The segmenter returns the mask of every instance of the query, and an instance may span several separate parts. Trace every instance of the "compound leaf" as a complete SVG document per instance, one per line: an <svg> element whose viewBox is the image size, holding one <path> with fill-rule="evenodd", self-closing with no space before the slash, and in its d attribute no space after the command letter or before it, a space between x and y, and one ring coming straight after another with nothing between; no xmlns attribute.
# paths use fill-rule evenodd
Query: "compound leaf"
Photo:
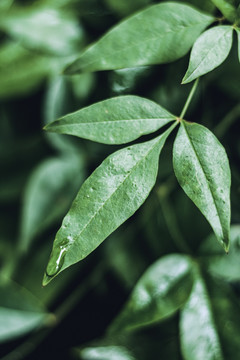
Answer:
<svg viewBox="0 0 240 360"><path fill-rule="evenodd" d="M135 96L120 96L97 103L65 116L58 120L51 123L44 128L47 130L62 134L66 134L73 135L106 144L123 144L134 140L144 134L152 133L176 118L175 116L169 113L160 106L149 100Z"/></svg>
<svg viewBox="0 0 240 360"><path fill-rule="evenodd" d="M185 192L200 210L206 218L212 227L216 236L226 251L228 250L229 244L230 218L230 189L231 177L228 159L225 150L211 131L201 125L194 123L189 123L183 120L182 122L174 144L173 157L173 163L175 174L181 186Z"/></svg>
<svg viewBox="0 0 240 360"><path fill-rule="evenodd" d="M135 329L158 322L174 314L185 302L190 294L193 282L193 279L191 271L192 265L192 261L188 256L173 254L162 258L149 267L140 279L134 289L129 300L122 311L110 327L110 331L134 330Z"/></svg>
<svg viewBox="0 0 240 360"><path fill-rule="evenodd" d="M92 174L85 182L81 188L70 210L64 219L61 227L56 236L44 279L42 284L46 284L61 271L84 258L89 254L118 227L130 217L142 204L148 196L156 180L158 169L158 163L159 155L167 137L175 125L176 126L176 122L173 126L160 136L150 141L135 145L119 150L108 157Z"/></svg>
<svg viewBox="0 0 240 360"><path fill-rule="evenodd" d="M186 83L190 82L199 77L209 72L219 66L227 57L230 51L232 44L232 38L233 28L230 26L216 26L206 31L198 38L193 47L192 50L188 69L184 77L182 82Z"/></svg>
<svg viewBox="0 0 240 360"><path fill-rule="evenodd" d="M186 54L200 34L214 19L210 16L202 13L187 5L172 2L153 5L142 11L134 15L117 25L98 41L85 50L77 60L67 67L66 72L68 74L125 68L137 66L165 63L177 60Z"/></svg>

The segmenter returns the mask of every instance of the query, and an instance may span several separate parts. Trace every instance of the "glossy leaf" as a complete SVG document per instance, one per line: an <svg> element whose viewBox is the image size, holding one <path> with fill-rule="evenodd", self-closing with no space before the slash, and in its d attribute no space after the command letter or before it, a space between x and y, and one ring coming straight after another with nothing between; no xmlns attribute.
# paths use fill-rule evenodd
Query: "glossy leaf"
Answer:
<svg viewBox="0 0 240 360"><path fill-rule="evenodd" d="M183 79L182 83L187 83L192 81L197 78L211 71L220 65L227 57L230 51L232 44L232 36L233 28L230 26L216 26L206 31L198 38L193 47L191 53L189 65L188 69Z"/></svg>
<svg viewBox="0 0 240 360"><path fill-rule="evenodd" d="M34 6L28 6L19 7L15 6L10 9L5 16L1 18L1 23L0 28L27 47L31 49L40 51L49 54L64 56L71 54L79 50L79 47L83 39L83 33L76 18L55 8Z"/></svg>
<svg viewBox="0 0 240 360"><path fill-rule="evenodd" d="M240 225L232 225L230 231L230 240L231 246L228 255L224 254L218 243L216 243L214 235L209 236L206 240L202 245L200 249L201 255L205 255L203 259L206 264L207 269L214 275L228 281L240 281Z"/></svg>
<svg viewBox="0 0 240 360"><path fill-rule="evenodd" d="M80 351L80 355L82 360L131 360L135 360L135 357L131 354L129 350L122 346L100 346L96 347L87 347L81 350Z"/></svg>
<svg viewBox="0 0 240 360"><path fill-rule="evenodd" d="M148 268L136 285L128 301L123 310L115 320L110 328L110 332L127 331L143 327L160 321L174 314L186 301L191 291L193 281L192 272L191 274L192 263L190 258L186 256L174 254L163 257Z"/></svg>
<svg viewBox="0 0 240 360"><path fill-rule="evenodd" d="M214 135L208 129L201 125L194 123L189 123L183 120L182 122L174 144L173 157L173 165L176 176L181 186L185 192L200 210L206 218L212 227L218 240L227 252L229 245L230 215L230 189L231 177L228 159L225 150Z"/></svg>
<svg viewBox="0 0 240 360"><path fill-rule="evenodd" d="M191 294L181 313L180 324L180 337L182 353L184 360L216 360L223 360L223 356L218 333L216 325L212 311L210 299L203 278L198 274Z"/></svg>
<svg viewBox="0 0 240 360"><path fill-rule="evenodd" d="M43 283L46 284L61 271L73 264L83 259L93 251L107 237L133 214L142 204L148 196L156 180L158 169L159 155L167 137L175 125L173 126L160 136L150 141L125 148L114 153L107 158L103 162L92 174L85 182L81 188L70 210L64 219L61 227L56 236Z"/></svg>
<svg viewBox="0 0 240 360"><path fill-rule="evenodd" d="M234 6L227 0L211 0L214 4L222 13L230 22L234 22L235 20L236 14L236 10Z"/></svg>
<svg viewBox="0 0 240 360"><path fill-rule="evenodd" d="M54 158L50 158L42 163L35 169L30 178L27 185L23 201L23 208L21 228L20 248L23 250L27 250L31 241L34 236L65 214L75 196L83 178L82 166L80 157L70 156L72 157Z"/></svg>
<svg viewBox="0 0 240 360"><path fill-rule="evenodd" d="M0 286L0 343L3 343L5 341L16 338L25 334L35 329L43 324L47 317L47 315L44 309L41 305L38 300L33 297L31 293L28 292L23 288L14 283L2 283L1 281Z"/></svg>
<svg viewBox="0 0 240 360"><path fill-rule="evenodd" d="M104 36L94 44L87 48L77 60L66 69L66 73L71 74L82 72L117 69L145 65L165 63L177 60L186 54L200 34L214 19L210 16L202 13L187 5L172 2L153 5L129 18L117 25Z"/></svg>
<svg viewBox="0 0 240 360"><path fill-rule="evenodd" d="M238 42L238 53L239 63L240 61L240 28L235 28L236 32L237 32Z"/></svg>
<svg viewBox="0 0 240 360"><path fill-rule="evenodd" d="M45 127L46 130L56 132L62 134L66 134L73 135L102 143L111 144L123 144L134 140L142 135L151 133L159 129L171 121L175 119L175 116L169 113L160 106L149 100L135 96L122 96L103 101L82 109L71 114L69 114L58 120L51 123Z"/></svg>

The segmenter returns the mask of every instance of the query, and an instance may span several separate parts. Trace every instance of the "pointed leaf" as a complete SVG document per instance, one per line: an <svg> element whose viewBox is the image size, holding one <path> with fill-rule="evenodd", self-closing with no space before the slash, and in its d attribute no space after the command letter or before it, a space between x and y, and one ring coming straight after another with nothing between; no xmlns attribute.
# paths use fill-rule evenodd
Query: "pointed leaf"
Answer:
<svg viewBox="0 0 240 360"><path fill-rule="evenodd" d="M215 233L217 238L225 249L228 250L229 242L230 218L230 189L231 177L228 159L225 150L214 135L205 127L195 123L189 123L183 120L182 122L174 144L173 157L173 165L176 176L181 186L185 192L200 210L206 218L212 227Z"/></svg>
<svg viewBox="0 0 240 360"><path fill-rule="evenodd" d="M228 255L224 254L221 248L218 243L216 243L214 234L209 236L206 240L202 245L200 249L201 255L205 255L203 259L207 269L210 273L227 281L240 281L240 225L232 225L230 231L230 240L231 246Z"/></svg>
<svg viewBox="0 0 240 360"><path fill-rule="evenodd" d="M114 153L107 158L103 162L84 183L79 192L70 210L64 219L61 227L57 234L54 242L51 256L46 270L46 274L43 283L46 284L61 271L73 264L83 259L93 251L107 237L133 214L142 204L148 196L156 180L158 169L158 160L160 152L168 135L176 124L176 123L162 135L150 141L125 148Z"/></svg>
<svg viewBox="0 0 240 360"><path fill-rule="evenodd" d="M186 54L200 34L214 19L210 16L202 13L187 5L172 2L153 5L142 11L130 17L126 20L117 25L98 41L85 50L79 58L66 69L66 73L71 74L82 72L117 69L135 66L157 64L170 62L180 58Z"/></svg>
<svg viewBox="0 0 240 360"><path fill-rule="evenodd" d="M219 337L213 315L210 301L204 281L199 273L198 274L190 297L183 309L181 313L180 324L180 337L182 354L185 360L223 360L223 356L220 343Z"/></svg>
<svg viewBox="0 0 240 360"><path fill-rule="evenodd" d="M23 201L23 207L21 229L21 237L19 247L24 251L28 249L30 243L34 236L65 214L69 207L81 183L83 177L81 159L78 157L71 156L73 157L57 158L50 158L39 165L32 174L27 185Z"/></svg>
<svg viewBox="0 0 240 360"><path fill-rule="evenodd" d="M192 263L190 258L182 255L174 254L162 258L149 267L140 279L134 289L129 300L122 311L110 327L110 331L134 330L134 329L158 322L174 314L185 302L190 294L193 282L192 273L191 274Z"/></svg>
<svg viewBox="0 0 240 360"><path fill-rule="evenodd" d="M216 26L206 31L199 37L195 43L191 52L190 60L188 69L183 79L182 83L186 83L190 82L199 77L211 71L220 65L227 57L230 51L232 44L232 38L233 28L230 26Z"/></svg>
<svg viewBox="0 0 240 360"><path fill-rule="evenodd" d="M148 134L157 130L177 117L169 113L160 106L149 100L135 96L120 96L115 98L109 99L92 105L75 112L67 115L45 127L46 130L64 134L69 134L99 142L109 144L120 144L132 141L145 134Z"/></svg>
<svg viewBox="0 0 240 360"><path fill-rule="evenodd" d="M240 61L240 28L235 28L236 32L237 32L238 42L238 53L239 63Z"/></svg>
<svg viewBox="0 0 240 360"><path fill-rule="evenodd" d="M43 324L43 323L47 316L47 314L37 299L30 293L23 288L12 282L8 283L0 283L0 343L20 336L25 334Z"/></svg>

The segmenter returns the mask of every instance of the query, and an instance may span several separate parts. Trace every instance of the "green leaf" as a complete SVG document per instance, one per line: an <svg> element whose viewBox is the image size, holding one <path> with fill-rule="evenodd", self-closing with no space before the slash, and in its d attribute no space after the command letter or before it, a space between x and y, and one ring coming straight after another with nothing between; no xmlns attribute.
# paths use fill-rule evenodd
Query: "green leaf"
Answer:
<svg viewBox="0 0 240 360"><path fill-rule="evenodd" d="M212 17L204 14L187 5L172 2L170 3L163 3L154 5L134 15L117 25L99 40L84 51L79 58L66 69L66 74L72 74L82 72L89 72L101 70L107 70L146 65L165 63L177 60L185 55L189 50L202 31L213 21Z"/></svg>
<svg viewBox="0 0 240 360"><path fill-rule="evenodd" d="M215 235L210 235L202 245L200 248L201 255L205 255L203 260L211 274L221 278L227 281L240 281L240 225L232 225L230 231L230 240L231 246L228 255L222 253L221 248L215 240Z"/></svg>
<svg viewBox="0 0 240 360"><path fill-rule="evenodd" d="M122 346L118 346L114 345L116 346L103 346L91 347L87 347L79 351L82 360L131 360L135 360L135 357L131 354L129 350Z"/></svg>
<svg viewBox="0 0 240 360"><path fill-rule="evenodd" d="M23 95L32 91L53 71L53 61L49 58L35 55L22 47L18 44L13 42L5 42L0 48L0 98L6 98L18 95Z"/></svg>
<svg viewBox="0 0 240 360"><path fill-rule="evenodd" d="M239 63L240 61L240 28L235 28L236 32L237 32L238 42L238 53Z"/></svg>
<svg viewBox="0 0 240 360"><path fill-rule="evenodd" d="M177 123L160 136L150 141L125 148L114 153L107 158L103 162L92 174L85 182L81 188L70 210L64 219L61 227L56 236L44 279L43 284L45 285L62 270L83 259L93 251L107 237L133 214L142 204L148 196L156 180L158 169L158 163L159 155L167 137Z"/></svg>
<svg viewBox="0 0 240 360"><path fill-rule="evenodd" d="M235 20L236 14L236 10L234 6L226 0L211 0L214 4L230 22L234 22Z"/></svg>
<svg viewBox="0 0 240 360"><path fill-rule="evenodd" d="M225 150L214 135L208 129L201 125L194 123L189 123L183 120L182 122L174 144L173 157L173 165L176 176L181 186L185 192L200 210L206 218L212 227L218 239L227 252L229 245L230 215L230 189L231 177L228 159Z"/></svg>
<svg viewBox="0 0 240 360"><path fill-rule="evenodd" d="M191 52L190 60L188 69L183 79L182 83L186 83L190 82L199 77L211 71L217 67L224 62L228 55L230 51L232 44L232 38L233 28L230 26L216 26L206 31L199 37L195 43Z"/></svg>
<svg viewBox="0 0 240 360"><path fill-rule="evenodd" d="M196 274L196 278L191 295L184 307L181 313L180 324L180 336L182 355L185 360L223 360L223 356L218 333L212 311L210 299L203 279L200 274Z"/></svg>
<svg viewBox="0 0 240 360"><path fill-rule="evenodd" d="M20 41L22 45L34 50L40 51L44 53L62 56L68 55L78 51L83 40L83 32L79 25L78 20L74 17L65 12L53 8L38 6L15 6L10 9L5 16L1 17L1 21L0 28L16 40Z"/></svg>
<svg viewBox="0 0 240 360"><path fill-rule="evenodd" d="M240 354L240 344L239 340L240 334L240 312L239 299L235 295L231 287L224 282L215 281L210 278L207 282L207 286L212 306L214 317L217 327L222 346L223 351L224 355L224 359L231 360L236 360L236 354Z"/></svg>
<svg viewBox="0 0 240 360"><path fill-rule="evenodd" d="M44 320L46 320L48 316L44 309L37 299L34 298L31 293L28 292L23 288L12 282L8 283L0 282L0 343L9 340L16 338L25 334L31 331L44 324Z"/></svg>
<svg viewBox="0 0 240 360"><path fill-rule="evenodd" d="M176 118L175 116L169 113L164 109L150 100L135 96L120 96L100 102L67 115L45 127L46 130L56 132L62 134L68 134L107 144L123 144L134 140L142 135L152 133Z"/></svg>
<svg viewBox="0 0 240 360"><path fill-rule="evenodd" d="M44 161L33 171L26 187L26 190L24 195L22 216L20 246L21 250L25 251L27 250L32 239L41 231L45 229L66 213L81 183L83 176L81 160L79 157L70 156L72 157L54 158L50 158Z"/></svg>
<svg viewBox="0 0 240 360"><path fill-rule="evenodd" d="M191 291L193 280L191 270L192 266L192 262L190 258L183 255L174 254L163 257L148 268L136 285L127 303L122 311L118 316L110 327L110 332L127 331L134 330L160 321L174 314L186 301Z"/></svg>

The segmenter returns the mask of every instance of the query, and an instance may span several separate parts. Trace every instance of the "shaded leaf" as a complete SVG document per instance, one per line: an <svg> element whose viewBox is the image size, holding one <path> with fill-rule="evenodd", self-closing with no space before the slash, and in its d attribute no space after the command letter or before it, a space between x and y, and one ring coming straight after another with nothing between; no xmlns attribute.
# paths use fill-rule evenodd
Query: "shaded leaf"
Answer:
<svg viewBox="0 0 240 360"><path fill-rule="evenodd" d="M227 57L230 51L232 44L232 39L233 27L225 25L227 26L217 26L210 29L206 31L198 38L193 46L191 53L189 65L188 69L183 79L182 83L186 83L190 82L199 77L209 72L219 66Z"/></svg>
<svg viewBox="0 0 240 360"><path fill-rule="evenodd" d="M213 314L210 299L203 279L199 273L197 273L192 292L189 299L185 305L181 313L180 324L180 337L182 354L185 360L216 360L223 360L223 356L219 336Z"/></svg>
<svg viewBox="0 0 240 360"><path fill-rule="evenodd" d="M70 95L69 97L70 90L65 77L61 76L55 76L50 79L46 93L45 99L44 110L44 123L47 124L53 121L60 116L69 111L70 105ZM73 141L73 138L67 136L63 137L57 134L53 134L47 133L46 135L47 139L52 146L59 151L64 154L71 153L76 153L77 149Z"/></svg>
<svg viewBox="0 0 240 360"><path fill-rule="evenodd" d="M228 159L225 150L211 131L201 125L194 123L189 123L183 120L176 138L173 151L173 165L176 176L181 186L185 192L200 210L206 218L212 227L218 240L227 252L229 245L230 215L230 189L231 177Z"/></svg>
<svg viewBox="0 0 240 360"><path fill-rule="evenodd" d="M12 282L8 283L4 283L0 282L0 343L5 341L10 340L23 335L36 328L43 324L46 319L47 315L44 309L38 301L38 300L33 297L31 293L29 293L23 288Z"/></svg>
<svg viewBox="0 0 240 360"><path fill-rule="evenodd" d="M5 98L18 95L23 95L31 91L41 84L41 83L53 70L53 68L56 64L49 58L33 54L16 43L10 42L5 42L0 48L0 97Z"/></svg>
<svg viewBox="0 0 240 360"><path fill-rule="evenodd" d="M17 40L21 42L21 44L31 49L40 51L49 54L64 56L71 54L79 50L79 47L83 39L83 32L79 25L78 20L66 12L62 12L56 8L33 6L24 6L20 7L16 6L10 9L5 16L1 18L1 23L0 28Z"/></svg>
<svg viewBox="0 0 240 360"><path fill-rule="evenodd" d="M21 237L19 246L23 250L27 250L33 237L66 213L75 195L83 177L81 158L71 156L73 157L54 158L50 158L42 162L33 172L28 182L24 196L21 227Z"/></svg>
<svg viewBox="0 0 240 360"><path fill-rule="evenodd" d="M240 334L240 312L239 299L235 295L231 288L226 283L222 282L217 282L210 278L207 282L207 286L210 297L213 310L214 317L217 327L220 339L224 356L224 359L231 360L235 360L237 355L240 351L240 344L239 340Z"/></svg>
<svg viewBox="0 0 240 360"><path fill-rule="evenodd" d="M61 227L56 236L43 283L46 284L61 271L84 258L94 250L108 236L118 227L130 217L142 204L148 196L156 180L158 169L158 163L159 155L167 137L171 131L176 126L176 122L173 126L162 135L150 141L125 148L114 153L107 158L103 162L92 174L85 182L81 188L70 210L64 219Z"/></svg>
<svg viewBox="0 0 240 360"><path fill-rule="evenodd" d="M122 311L118 316L110 327L110 331L116 332L125 330L134 330L160 321L174 314L186 301L191 291L193 280L191 270L192 266L192 262L190 258L186 256L174 254L163 257L148 268L136 285L127 303Z"/></svg>
<svg viewBox="0 0 240 360"><path fill-rule="evenodd" d="M164 109L150 100L135 96L121 96L97 103L67 115L58 120L51 123L45 127L46 130L56 132L62 134L69 134L99 142L109 144L123 144L134 140L142 135L151 133L159 129L177 117L169 113Z"/></svg>
<svg viewBox="0 0 240 360"><path fill-rule="evenodd" d="M240 225L232 225L230 231L230 240L231 246L228 255L222 253L222 250L216 241L214 235L209 236L200 248L201 255L206 255L203 259L206 263L208 269L212 274L228 281L240 281Z"/></svg>
<svg viewBox="0 0 240 360"><path fill-rule="evenodd" d="M240 62L240 29L239 28L235 28L236 32L237 32L238 42L238 56Z"/></svg>
<svg viewBox="0 0 240 360"><path fill-rule="evenodd" d="M227 0L211 0L214 4L222 13L230 22L234 22L235 20L236 14L236 10L234 6Z"/></svg>
<svg viewBox="0 0 240 360"><path fill-rule="evenodd" d="M85 50L79 58L66 69L66 73L71 74L82 72L117 69L145 65L157 64L170 62L178 59L185 55L189 50L202 31L213 21L212 17L204 14L187 5L172 2L153 5L129 18L117 25L98 41Z"/></svg>

